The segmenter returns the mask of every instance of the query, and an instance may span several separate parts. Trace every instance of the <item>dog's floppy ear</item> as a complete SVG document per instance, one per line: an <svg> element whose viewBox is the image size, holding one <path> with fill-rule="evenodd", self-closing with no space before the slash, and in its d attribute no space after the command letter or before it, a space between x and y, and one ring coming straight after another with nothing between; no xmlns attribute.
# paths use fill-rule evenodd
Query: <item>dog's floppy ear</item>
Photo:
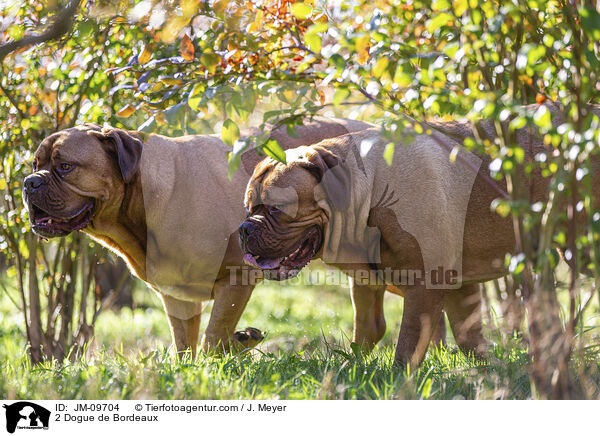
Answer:
<svg viewBox="0 0 600 436"><path fill-rule="evenodd" d="M348 208L350 204L351 188L351 172L346 162L341 158L325 148L319 146L312 147L313 152L308 157L308 162L301 164L315 176L322 186L332 207L338 210L344 210Z"/></svg>
<svg viewBox="0 0 600 436"><path fill-rule="evenodd" d="M118 165L122 176L125 183L130 183L139 168L141 159L143 146L143 142L138 138L129 132L121 129L112 129L100 131L91 130L87 133L101 140L106 146L107 152L114 158Z"/></svg>

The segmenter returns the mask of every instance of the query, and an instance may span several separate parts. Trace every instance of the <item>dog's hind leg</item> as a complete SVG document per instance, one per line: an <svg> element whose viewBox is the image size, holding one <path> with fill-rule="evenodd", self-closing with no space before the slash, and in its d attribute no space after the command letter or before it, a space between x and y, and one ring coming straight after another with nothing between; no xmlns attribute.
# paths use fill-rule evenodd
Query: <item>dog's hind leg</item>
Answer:
<svg viewBox="0 0 600 436"><path fill-rule="evenodd" d="M386 325L383 308L383 299L385 291L385 284L377 289L358 284L351 280L351 296L354 312L354 319L353 342L361 346L365 351L370 352L385 333Z"/></svg>
<svg viewBox="0 0 600 436"><path fill-rule="evenodd" d="M461 289L448 291L446 297L444 305L454 337L460 349L465 353L474 353L474 355L482 359L487 348L487 343L482 334L482 319L481 292L479 282L474 284L464 285Z"/></svg>

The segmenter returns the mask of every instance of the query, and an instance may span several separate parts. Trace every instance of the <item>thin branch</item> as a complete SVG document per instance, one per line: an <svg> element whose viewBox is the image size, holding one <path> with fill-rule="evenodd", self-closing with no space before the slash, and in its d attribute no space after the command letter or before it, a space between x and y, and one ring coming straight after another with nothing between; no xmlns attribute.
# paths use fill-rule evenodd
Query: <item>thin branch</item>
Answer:
<svg viewBox="0 0 600 436"><path fill-rule="evenodd" d="M0 63L10 54L18 50L37 44L52 40L58 39L70 31L72 27L74 15L79 7L80 0L71 0L62 10L57 13L49 26L44 30L38 33L25 35L23 38L0 45Z"/></svg>
<svg viewBox="0 0 600 436"><path fill-rule="evenodd" d="M106 47L105 43L110 27L109 27L103 32L102 49L102 53L87 65L91 65L91 69L89 71L89 75L80 88L78 92L78 98L64 109L64 116L66 116L70 110L74 108L72 119L70 121L68 127L73 127L75 124L79 115L80 110L83 98L89 87L91 82L102 66L102 60L106 53Z"/></svg>
<svg viewBox="0 0 600 436"><path fill-rule="evenodd" d="M573 326L578 326L576 325L580 322L585 311L589 306L598 290L599 289L597 283L592 290L587 300L580 308L576 314L572 322Z"/></svg>
<svg viewBox="0 0 600 436"><path fill-rule="evenodd" d="M265 55L269 55L276 52L288 49L289 50L297 49L300 50L305 51L309 53L314 54L314 52L313 52L306 47L302 45L292 45L290 46L286 46L277 48L273 50L266 52Z"/></svg>
<svg viewBox="0 0 600 436"><path fill-rule="evenodd" d="M14 108L15 108L21 119L25 119L27 117L26 116L20 108L19 109L18 103L14 96L3 86L1 82L0 83L0 89L8 99Z"/></svg>
<svg viewBox="0 0 600 436"><path fill-rule="evenodd" d="M2 280L0 280L0 287L7 297L19 311L22 311L23 309L13 298L10 294L10 293L8 289Z"/></svg>

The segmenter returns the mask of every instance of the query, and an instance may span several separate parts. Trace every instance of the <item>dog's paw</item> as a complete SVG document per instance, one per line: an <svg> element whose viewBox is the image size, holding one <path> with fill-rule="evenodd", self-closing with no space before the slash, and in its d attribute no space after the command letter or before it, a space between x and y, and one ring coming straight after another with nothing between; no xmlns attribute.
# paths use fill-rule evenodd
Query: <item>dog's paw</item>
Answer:
<svg viewBox="0 0 600 436"><path fill-rule="evenodd" d="M252 327L248 327L243 330L237 331L233 334L233 338L236 343L243 349L249 349L254 347L260 343L264 338L264 334L261 330Z"/></svg>

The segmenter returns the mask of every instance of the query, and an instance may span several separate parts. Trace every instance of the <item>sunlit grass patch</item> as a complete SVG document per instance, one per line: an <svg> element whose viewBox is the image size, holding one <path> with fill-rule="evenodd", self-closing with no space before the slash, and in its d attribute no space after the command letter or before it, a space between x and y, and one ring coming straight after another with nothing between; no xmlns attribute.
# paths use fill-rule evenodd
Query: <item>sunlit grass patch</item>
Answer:
<svg viewBox="0 0 600 436"><path fill-rule="evenodd" d="M32 367L29 360L20 316L7 300L0 300L0 398L95 399L415 399L526 399L533 397L527 367L528 363L527 346L519 335L498 337L496 328L486 327L486 336L497 344L486 361L479 361L459 352L448 334L448 348L431 348L423 365L418 368L399 369L393 366L394 346L398 334L402 312L402 298L386 294L385 309L388 328L384 338L374 352L366 356L351 346L352 312L348 288L321 286L281 286L275 282L258 286L238 326L256 326L268 334L256 351L240 356L199 355L194 361L189 356L177 362L169 352L170 336L167 322L159 301L151 291L141 287L136 290L136 300L142 304L134 310L107 311L101 315L96 326L94 340L85 356L72 362L49 362ZM600 386L600 355L593 311L582 332L585 346L583 355L575 353L573 368L577 377L587 377L590 386ZM205 328L211 309L210 303L204 310L201 330ZM495 325L502 321L491 311Z"/></svg>

